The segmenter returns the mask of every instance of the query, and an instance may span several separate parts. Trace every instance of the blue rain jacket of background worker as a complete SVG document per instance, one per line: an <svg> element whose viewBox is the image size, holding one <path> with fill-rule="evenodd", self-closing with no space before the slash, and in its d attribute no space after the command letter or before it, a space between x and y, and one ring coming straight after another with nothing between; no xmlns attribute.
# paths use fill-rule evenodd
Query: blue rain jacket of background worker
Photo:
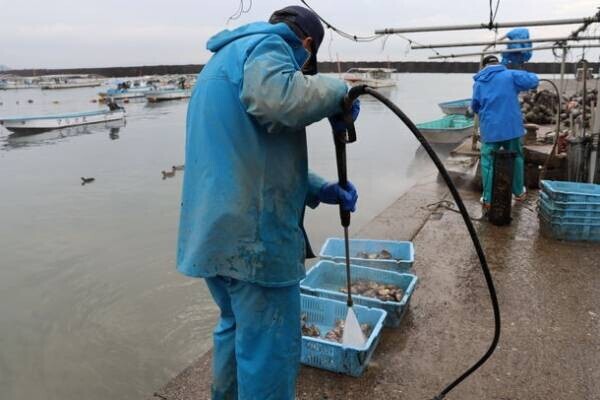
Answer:
<svg viewBox="0 0 600 400"><path fill-rule="evenodd" d="M285 286L295 284L304 277L305 241L301 226L305 204L315 208L318 204L317 193L325 181L308 171L305 126L341 111L341 102L348 89L343 81L322 75L304 76L299 70L309 55L297 37L284 23L274 24L259 22L246 25L232 31L225 30L209 40L207 48L215 53L200 73L188 108L185 171L181 210L177 262L178 270L189 277L204 277L225 276L266 286Z"/></svg>
<svg viewBox="0 0 600 400"><path fill-rule="evenodd" d="M503 141L513 139L524 135L523 119L518 98L518 92L532 89L538 86L539 80L535 74L518 70L509 70L504 65L489 65L480 71L474 76L473 97L471 106L474 112L479 114L481 137L481 141L485 143Z"/></svg>

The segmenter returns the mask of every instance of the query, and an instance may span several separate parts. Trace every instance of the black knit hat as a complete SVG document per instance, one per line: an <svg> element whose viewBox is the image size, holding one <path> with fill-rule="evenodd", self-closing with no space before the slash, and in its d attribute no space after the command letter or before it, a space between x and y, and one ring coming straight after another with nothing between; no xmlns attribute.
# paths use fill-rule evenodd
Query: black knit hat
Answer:
<svg viewBox="0 0 600 400"><path fill-rule="evenodd" d="M299 6L289 6L276 11L270 17L269 22L273 24L282 22L289 26L300 39L311 37L313 41L310 58L303 69L304 72L311 75L317 73L317 61L316 54L323 40L324 34L324 29L318 16L312 11L306 8Z"/></svg>
<svg viewBox="0 0 600 400"><path fill-rule="evenodd" d="M495 63L499 63L499 59L494 55L489 55L485 57L484 58L482 61L482 66L484 67L488 65L489 64Z"/></svg>

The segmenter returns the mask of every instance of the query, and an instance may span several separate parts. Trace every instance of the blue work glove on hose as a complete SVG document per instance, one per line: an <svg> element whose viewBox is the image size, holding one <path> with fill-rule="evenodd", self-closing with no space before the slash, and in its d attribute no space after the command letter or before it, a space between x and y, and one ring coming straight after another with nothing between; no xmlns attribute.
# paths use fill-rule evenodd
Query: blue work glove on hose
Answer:
<svg viewBox="0 0 600 400"><path fill-rule="evenodd" d="M346 189L336 182L325 183L321 188L318 194L319 201L328 204L341 204L343 209L346 211L354 212L356 209L356 205L358 197L357 191L353 184L348 181Z"/></svg>
<svg viewBox="0 0 600 400"><path fill-rule="evenodd" d="M347 130L347 127L344 121L343 113L339 113L332 116L328 118L332 128L333 132L342 132ZM351 113L354 122L356 120L360 111L360 102L357 98L353 103L351 109Z"/></svg>

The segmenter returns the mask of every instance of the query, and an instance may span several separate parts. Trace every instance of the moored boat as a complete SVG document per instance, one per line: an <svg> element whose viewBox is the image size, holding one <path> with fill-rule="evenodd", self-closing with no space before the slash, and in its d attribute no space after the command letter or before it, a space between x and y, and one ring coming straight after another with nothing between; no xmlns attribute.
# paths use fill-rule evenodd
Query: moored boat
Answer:
<svg viewBox="0 0 600 400"><path fill-rule="evenodd" d="M464 99L448 101L439 103L438 105L444 114L450 115L457 114L465 115L471 103L471 98L467 98L469 99Z"/></svg>
<svg viewBox="0 0 600 400"><path fill-rule="evenodd" d="M461 115L448 115L436 120L417 124L416 125L423 135L430 143L443 144L459 143L460 142L467 137L472 135L474 131L474 119Z"/></svg>
<svg viewBox="0 0 600 400"><path fill-rule="evenodd" d="M145 96L148 102L154 103L159 102L172 100L185 99L191 97L191 89L184 89L170 88L168 89L160 89L151 91L146 93Z"/></svg>
<svg viewBox="0 0 600 400"><path fill-rule="evenodd" d="M10 77L0 77L0 90L25 89L35 89L39 88L39 80L32 78Z"/></svg>
<svg viewBox="0 0 600 400"><path fill-rule="evenodd" d="M120 120L125 118L126 114L124 109L113 104L108 109L104 109L89 111L47 115L0 118L0 124L10 131L21 134L33 134L61 128L84 125Z"/></svg>
<svg viewBox="0 0 600 400"><path fill-rule="evenodd" d="M392 68L351 68L341 77L353 86L364 84L374 88L391 87L396 85L396 81L394 80L392 75L396 70Z"/></svg>
<svg viewBox="0 0 600 400"><path fill-rule="evenodd" d="M88 87L96 87L101 85L103 81L99 76L95 75L47 75L42 77L40 84L41 90L58 89L81 88Z"/></svg>
<svg viewBox="0 0 600 400"><path fill-rule="evenodd" d="M110 88L104 92L98 93L101 101L115 101L144 98L149 91L156 89L154 82L143 80L136 80L132 81L125 81L118 83L117 88Z"/></svg>
<svg viewBox="0 0 600 400"><path fill-rule="evenodd" d="M101 85L101 81L89 82L72 82L66 81L68 82L53 82L45 83L41 84L41 90L58 89L80 88L89 87L96 87Z"/></svg>

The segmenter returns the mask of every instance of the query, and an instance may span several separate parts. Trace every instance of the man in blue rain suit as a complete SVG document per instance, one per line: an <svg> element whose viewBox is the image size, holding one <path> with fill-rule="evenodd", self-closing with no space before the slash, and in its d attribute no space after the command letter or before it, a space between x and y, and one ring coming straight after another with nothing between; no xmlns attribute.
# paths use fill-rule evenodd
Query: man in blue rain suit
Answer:
<svg viewBox="0 0 600 400"><path fill-rule="evenodd" d="M214 54L200 74L188 108L185 173L182 198L177 261L178 270L189 277L203 277L220 311L220 319L214 331L212 399L273 400L294 400L301 344L299 281L305 276L304 262L308 246L302 226L305 206L316 207L319 203L340 204L346 209L354 211L357 198L356 190L351 184L344 188L336 183L328 183L307 169L306 126L328 116L334 129L346 129L341 114L341 102L348 89L342 80L316 74L316 53L323 38L324 30L317 16L309 10L298 6L291 6L275 12L268 22L251 23L231 31L222 31L209 40L207 46ZM354 119L358 113L357 103L353 109Z"/></svg>
<svg viewBox="0 0 600 400"><path fill-rule="evenodd" d="M474 77L473 93L471 106L473 111L479 115L481 138L481 170L483 186L483 195L482 199L484 210L490 209L493 175L493 162L494 152L502 148L506 150L515 152L514 171L512 186L512 191L517 200L524 200L525 196L524 179L524 159L521 138L524 134L523 119L518 98L519 92L532 89L538 86L539 79L535 74L519 70L509 70L503 65L499 64L497 57L492 55L484 58L483 67Z"/></svg>

